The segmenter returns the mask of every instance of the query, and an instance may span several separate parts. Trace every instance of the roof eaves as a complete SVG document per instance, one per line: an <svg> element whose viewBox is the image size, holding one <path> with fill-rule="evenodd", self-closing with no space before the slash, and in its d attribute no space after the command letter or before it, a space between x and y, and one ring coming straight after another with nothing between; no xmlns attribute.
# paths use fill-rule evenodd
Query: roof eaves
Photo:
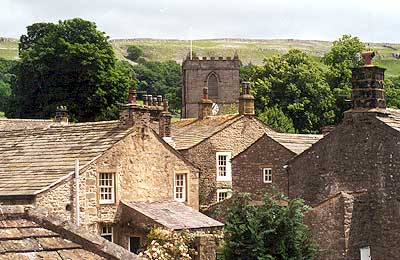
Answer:
<svg viewBox="0 0 400 260"><path fill-rule="evenodd" d="M190 146L186 147L182 149L176 149L179 150L188 150L193 148L207 140L220 132L224 130L228 127L232 125L232 124L236 122L240 119L244 117L244 115L239 115L239 114L228 121L231 121L228 123L222 128L216 131L210 135L206 137L197 143L194 144Z"/></svg>

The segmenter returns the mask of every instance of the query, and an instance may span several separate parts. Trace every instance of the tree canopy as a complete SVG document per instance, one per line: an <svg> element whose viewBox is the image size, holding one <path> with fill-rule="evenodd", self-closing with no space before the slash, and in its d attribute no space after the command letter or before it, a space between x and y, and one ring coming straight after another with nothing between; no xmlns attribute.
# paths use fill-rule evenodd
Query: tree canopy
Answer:
<svg viewBox="0 0 400 260"><path fill-rule="evenodd" d="M343 112L350 108L350 103L346 102L346 101L350 96L352 86L351 85L351 81L352 73L351 69L363 65L363 62L360 56L360 52L365 49L365 45L356 37L353 37L349 35L343 35L341 38L333 42L331 49L323 56L322 61L328 68L325 76L326 80L330 87L335 99L335 118L334 123L339 123L343 116Z"/></svg>
<svg viewBox="0 0 400 260"><path fill-rule="evenodd" d="M328 84L325 80L323 71L311 57L303 51L297 49L293 49L282 55L275 55L264 60L264 66L258 67L252 77L256 111L258 115L266 113L268 109L274 108L273 111L268 111L277 117L281 117L284 125L277 127L292 131L293 127L296 132L305 133L312 133L319 132L322 126L332 123L334 116L333 103L334 99Z"/></svg>
<svg viewBox="0 0 400 260"><path fill-rule="evenodd" d="M138 90L145 91L149 94L156 95L162 95L166 97L169 101L170 106L170 110L176 113L180 112L181 106L181 87L182 75L181 66L174 61L170 60L170 61L159 62L153 61L146 61L133 67L135 72L138 83Z"/></svg>
<svg viewBox="0 0 400 260"><path fill-rule="evenodd" d="M126 102L129 87L135 83L133 73L127 64L117 62L112 48L108 41L108 37L104 33L97 30L95 23L76 18L71 20L61 21L57 24L49 23L37 23L27 27L27 34L20 36L19 52L20 60L16 67L16 81L12 89L10 104L6 112L6 117L37 118L50 118L58 105L66 105L73 120L84 121L91 121L117 118L119 104Z"/></svg>
<svg viewBox="0 0 400 260"><path fill-rule="evenodd" d="M138 46L134 45L132 45L128 47L127 50L128 55L127 58L133 61L137 61L143 54L144 52L142 48Z"/></svg>
<svg viewBox="0 0 400 260"><path fill-rule="evenodd" d="M5 59L0 58L0 111L5 111L8 105L9 100L11 93L11 85L15 77L13 73L13 67L15 66L16 62L16 61L5 60Z"/></svg>
<svg viewBox="0 0 400 260"><path fill-rule="evenodd" d="M266 194L262 204L256 206L250 203L250 197L245 194L237 194L233 196L232 206L228 210L224 230L224 242L223 252L225 259L247 260L251 259L260 260L312 260L316 252L316 245L311 239L309 228L303 223L304 214L308 209L300 199L289 200L287 206L281 206L283 196L277 193L274 195L270 195Z"/></svg>

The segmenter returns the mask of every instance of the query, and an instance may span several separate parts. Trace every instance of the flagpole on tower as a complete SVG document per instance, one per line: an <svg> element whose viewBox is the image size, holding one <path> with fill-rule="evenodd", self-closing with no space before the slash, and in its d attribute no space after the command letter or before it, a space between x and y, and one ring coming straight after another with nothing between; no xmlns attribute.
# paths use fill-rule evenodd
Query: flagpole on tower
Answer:
<svg viewBox="0 0 400 260"><path fill-rule="evenodd" d="M190 40L190 58L192 61L193 56L192 58L193 52L193 46L192 37Z"/></svg>
<svg viewBox="0 0 400 260"><path fill-rule="evenodd" d="M192 32L192 27L190 27L189 30L190 46L190 60L194 59L193 58L193 47Z"/></svg>

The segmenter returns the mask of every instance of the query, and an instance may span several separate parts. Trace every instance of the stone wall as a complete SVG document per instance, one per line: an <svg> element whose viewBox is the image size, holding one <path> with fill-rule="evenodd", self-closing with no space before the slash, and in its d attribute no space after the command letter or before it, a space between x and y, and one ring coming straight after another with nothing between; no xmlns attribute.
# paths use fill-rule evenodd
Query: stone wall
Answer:
<svg viewBox="0 0 400 260"><path fill-rule="evenodd" d="M360 260L360 248L370 246L372 259L397 259L399 254L400 230L400 174L398 170L400 166L400 135L398 131L388 126L376 118L377 113L367 112L346 112L344 121L326 136L302 154L289 163L289 191L290 197L301 197L309 204L316 207L312 213L314 220L309 222L317 241L320 245L320 259ZM345 196L336 203L320 206L325 201L339 192L359 194L353 198ZM328 258L329 254L337 257Z"/></svg>
<svg viewBox="0 0 400 260"><path fill-rule="evenodd" d="M311 227L313 238L318 244L319 250L315 260L360 260L360 248L369 246L371 250L371 255L372 259L377 260L397 259L400 249L396 246L399 242L400 218L399 201L390 197L383 193L379 192L373 192L355 193L349 194L342 192L328 200L315 207L305 215L305 222Z"/></svg>
<svg viewBox="0 0 400 260"><path fill-rule="evenodd" d="M197 117L198 113L198 102L201 101L203 88L207 86L207 80L210 73L216 73L218 80L218 97L210 97L213 101L219 105L221 114L233 109L237 111L238 104L238 100L240 93L240 79L239 75L240 61L239 59L207 59L203 60L199 59L188 59L184 61L182 66L183 72L182 111L182 117L185 118ZM233 106L235 108L229 108Z"/></svg>
<svg viewBox="0 0 400 260"><path fill-rule="evenodd" d="M288 184L287 171L283 167L289 159L290 159L296 155L266 135L264 135L247 149L232 159L232 184L234 192L244 192L252 194L253 198L257 200L261 200L265 192L271 192L274 187L281 192L287 194L288 190ZM263 176L263 168L272 168L272 183L264 183Z"/></svg>
<svg viewBox="0 0 400 260"><path fill-rule="evenodd" d="M228 181L216 181L216 152L222 152L227 151L232 153L232 157L236 155L245 149L258 139L265 131L265 125L260 121L254 117L248 116L243 116L243 117L221 131L192 148L188 150L182 151L182 154L201 169L200 182L200 204L204 208L217 201L217 189L232 188L232 182Z"/></svg>
<svg viewBox="0 0 400 260"><path fill-rule="evenodd" d="M289 163L289 196L294 197L302 197L308 204L315 205L341 191L356 191L384 189L388 191L397 193L400 180L400 153L399 149L400 139L399 133L376 118L376 113L347 113L343 123L338 126L321 140Z"/></svg>
<svg viewBox="0 0 400 260"><path fill-rule="evenodd" d="M163 143L155 133L147 127L142 133L133 132L121 140L110 149L81 171L80 180L80 223L94 232L99 232L99 223L114 223L116 218L120 201L152 201L173 200L174 173L187 173L187 204L195 209L199 209L198 190L198 170L185 160L176 152ZM36 196L35 206L46 208L67 220L75 221L75 183L72 177L53 188ZM116 204L99 204L98 183L98 176L100 172L116 173L115 184Z"/></svg>

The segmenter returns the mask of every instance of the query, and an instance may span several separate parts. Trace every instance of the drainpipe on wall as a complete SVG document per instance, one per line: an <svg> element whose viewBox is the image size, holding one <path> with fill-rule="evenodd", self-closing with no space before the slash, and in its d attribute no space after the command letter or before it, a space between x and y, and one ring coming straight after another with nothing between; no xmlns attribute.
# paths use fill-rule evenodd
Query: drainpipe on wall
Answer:
<svg viewBox="0 0 400 260"><path fill-rule="evenodd" d="M79 226L80 224L80 211L79 194L79 159L76 159L75 162L75 181L76 193L75 200L76 211L75 209L76 215L76 225Z"/></svg>

